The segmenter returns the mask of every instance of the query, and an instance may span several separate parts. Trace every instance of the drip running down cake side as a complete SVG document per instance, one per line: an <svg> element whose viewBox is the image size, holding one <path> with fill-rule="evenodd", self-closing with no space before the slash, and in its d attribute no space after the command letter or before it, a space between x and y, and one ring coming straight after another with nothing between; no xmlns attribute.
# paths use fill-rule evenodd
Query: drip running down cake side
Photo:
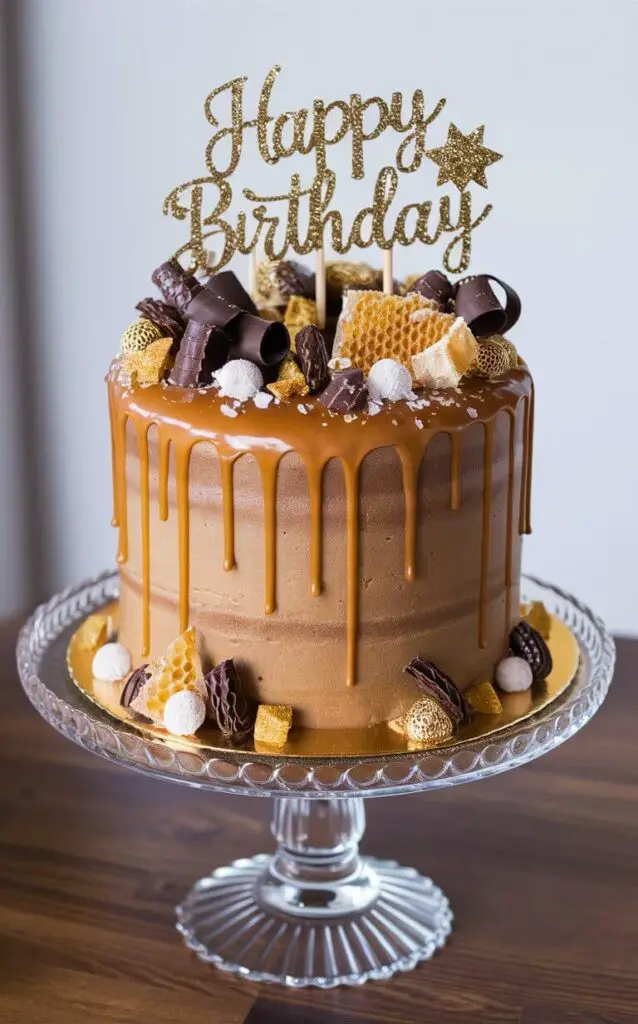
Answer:
<svg viewBox="0 0 638 1024"><path fill-rule="evenodd" d="M455 730L460 725L446 704L450 693L475 715L489 685L498 706L497 668L504 658L547 668L547 625L539 608L525 624L532 632L514 653L511 639L520 625L519 585L522 536L529 531L534 389L528 369L506 335L521 309L508 286L502 307L485 274L452 284L437 270L396 286L394 296L369 291L376 272L360 264L327 264L327 283L346 281L323 332L317 328L310 272L298 264L268 263L260 266L255 296L249 296L231 271L196 279L173 260L154 273L163 297L139 303L140 319L126 330L108 377L113 459L114 523L119 529L119 634L104 645L126 650L130 665L121 682L123 712L161 729L174 722L203 723L237 745L252 737L277 748L291 729L362 729L389 722L410 741L429 743L422 702L435 701L439 726L441 707ZM201 685L181 684L178 665L166 708L142 699L171 663L167 652L182 634L192 639ZM189 689L188 710L167 707L181 689ZM494 317L483 317L486 292Z"/></svg>

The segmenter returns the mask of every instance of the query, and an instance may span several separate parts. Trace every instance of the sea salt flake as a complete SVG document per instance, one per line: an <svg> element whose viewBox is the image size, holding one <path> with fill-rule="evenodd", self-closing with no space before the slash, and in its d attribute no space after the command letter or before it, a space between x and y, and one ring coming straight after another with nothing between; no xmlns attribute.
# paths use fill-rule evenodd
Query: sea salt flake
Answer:
<svg viewBox="0 0 638 1024"><path fill-rule="evenodd" d="M228 417L233 418L237 417L238 415L237 411L228 404L223 404L219 407L222 414Z"/></svg>
<svg viewBox="0 0 638 1024"><path fill-rule="evenodd" d="M470 417L474 419L478 417L478 413L476 409L472 407L468 407L467 412Z"/></svg>
<svg viewBox="0 0 638 1024"><path fill-rule="evenodd" d="M254 395L253 400L254 404L260 409L266 409L274 400L274 396L268 392L264 391L259 391Z"/></svg>
<svg viewBox="0 0 638 1024"><path fill-rule="evenodd" d="M298 411L303 414L306 415L309 411L307 405L306 407L303 403L299 403L297 406Z"/></svg>
<svg viewBox="0 0 638 1024"><path fill-rule="evenodd" d="M424 424L423 423L419 418L415 418L415 423L417 427L419 430L423 429Z"/></svg>

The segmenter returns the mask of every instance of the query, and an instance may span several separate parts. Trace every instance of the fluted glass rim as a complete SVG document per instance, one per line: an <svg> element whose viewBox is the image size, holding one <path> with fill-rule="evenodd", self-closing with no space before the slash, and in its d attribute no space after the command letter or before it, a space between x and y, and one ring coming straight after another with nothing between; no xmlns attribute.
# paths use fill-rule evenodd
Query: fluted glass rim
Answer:
<svg viewBox="0 0 638 1024"><path fill-rule="evenodd" d="M230 751L222 757L205 750L179 750L144 734L102 712L80 693L70 682L64 661L54 662L51 655L87 615L118 597L118 573L108 570L93 578L65 589L37 608L20 631L17 647L17 664L22 685L31 703L47 722L78 745L125 767L167 780L223 792L266 797L300 795L313 797L384 796L461 784L518 767L554 749L585 725L602 704L612 679L615 656L614 642L603 623L587 606L561 588L528 574L522 578L522 601L540 600L572 630L581 650L581 664L576 679L563 695L535 716L502 733L449 748L343 759L297 758Z"/></svg>

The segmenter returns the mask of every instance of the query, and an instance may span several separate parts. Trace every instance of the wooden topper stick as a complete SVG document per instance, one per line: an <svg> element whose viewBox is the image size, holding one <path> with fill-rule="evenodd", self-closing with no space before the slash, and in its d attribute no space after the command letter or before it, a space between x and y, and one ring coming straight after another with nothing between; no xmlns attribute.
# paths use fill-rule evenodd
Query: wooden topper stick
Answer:
<svg viewBox="0 0 638 1024"><path fill-rule="evenodd" d="M393 267L393 253L391 248L383 250L383 293L391 295L394 293Z"/></svg>
<svg viewBox="0 0 638 1024"><path fill-rule="evenodd" d="M316 249L315 288L315 295L317 318L317 326L321 329L325 328L326 322L326 284L325 253L323 247Z"/></svg>
<svg viewBox="0 0 638 1024"><path fill-rule="evenodd" d="M257 257L254 249L249 252L248 279L249 286L248 289L249 295L257 305Z"/></svg>

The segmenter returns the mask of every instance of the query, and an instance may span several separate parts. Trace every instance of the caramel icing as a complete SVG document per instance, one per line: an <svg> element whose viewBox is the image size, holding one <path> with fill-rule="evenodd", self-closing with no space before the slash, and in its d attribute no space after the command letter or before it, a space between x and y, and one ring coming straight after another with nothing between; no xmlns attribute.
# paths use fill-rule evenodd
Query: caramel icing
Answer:
<svg viewBox="0 0 638 1024"><path fill-rule="evenodd" d="M401 461L404 495L404 575L409 582L416 578L416 526L419 515L417 479L421 463L431 440L440 433L448 434L451 442L450 508L461 508L460 439L462 432L477 422L483 426L483 492L478 644L483 649L487 642L487 584L490 557L492 506L492 448L496 417L504 412L510 419L505 578L507 597L505 633L510 622L514 540L515 431L520 415L523 419L523 467L521 476L518 533L530 532L531 456L533 425L533 387L528 371L518 368L496 384L470 378L459 390L424 395L431 404L414 412L403 402L385 406L374 418L364 414L351 421L330 414L314 398L303 399L306 415L302 415L294 401L259 409L247 401L232 419L221 410L230 401L218 398L213 389L189 390L163 384L131 388L120 376L116 361L108 380L113 462L114 525L119 527L118 564L125 564L128 556L126 461L127 424L133 425L139 453L141 505L143 656L150 651L149 429L157 430L159 473L159 517L168 519L169 456L172 451L176 487L179 557L179 618L182 631L190 624L190 517L189 468L193 446L206 442L214 447L220 460L223 516L223 567L230 572L235 568L233 463L247 453L255 458L262 479L265 556L264 614L277 613L277 476L281 457L292 451L302 459L306 470L310 497L309 589L318 598L322 592L322 476L327 463L334 458L343 466L346 491L346 685L353 686L357 680L358 616L360 587L359 548L361 525L359 519L360 469L365 457L378 448L394 447Z"/></svg>

